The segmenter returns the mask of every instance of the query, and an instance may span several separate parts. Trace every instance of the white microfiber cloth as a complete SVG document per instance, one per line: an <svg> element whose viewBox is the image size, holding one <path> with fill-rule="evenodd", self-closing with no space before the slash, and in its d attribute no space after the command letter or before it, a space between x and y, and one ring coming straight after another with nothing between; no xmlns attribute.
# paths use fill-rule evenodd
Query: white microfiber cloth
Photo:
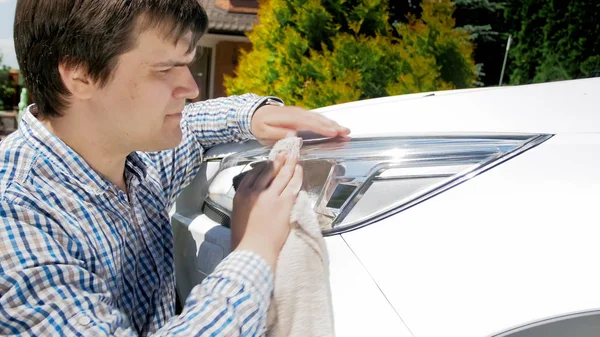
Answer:
<svg viewBox="0 0 600 337"><path fill-rule="evenodd" d="M329 264L328 255L319 222L306 192L300 191L290 217L291 232L281 251L276 267L274 293L268 314L267 337L328 337L335 336L329 277ZM293 155L297 155L302 145L302 139L297 137L289 137L276 143L270 153L269 159L273 160L278 153L284 151Z"/></svg>

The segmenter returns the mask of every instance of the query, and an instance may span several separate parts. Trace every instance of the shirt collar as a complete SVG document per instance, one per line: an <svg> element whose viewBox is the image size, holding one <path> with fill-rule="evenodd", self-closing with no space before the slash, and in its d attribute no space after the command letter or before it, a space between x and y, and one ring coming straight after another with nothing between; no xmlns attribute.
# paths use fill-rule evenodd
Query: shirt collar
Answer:
<svg viewBox="0 0 600 337"><path fill-rule="evenodd" d="M147 169L146 165L140 157L138 153L134 152L127 156L126 165L126 169L127 173L131 174L136 177L138 181L143 182L146 180Z"/></svg>
<svg viewBox="0 0 600 337"><path fill-rule="evenodd" d="M116 189L115 185L92 169L84 159L60 139L48 130L31 112L35 105L30 105L23 114L19 128L28 142L41 154L50 160L59 168L80 182L83 187L97 193L101 193L111 189ZM132 153L127 157L125 174L134 174L140 181L144 181L146 177L146 166L137 153Z"/></svg>

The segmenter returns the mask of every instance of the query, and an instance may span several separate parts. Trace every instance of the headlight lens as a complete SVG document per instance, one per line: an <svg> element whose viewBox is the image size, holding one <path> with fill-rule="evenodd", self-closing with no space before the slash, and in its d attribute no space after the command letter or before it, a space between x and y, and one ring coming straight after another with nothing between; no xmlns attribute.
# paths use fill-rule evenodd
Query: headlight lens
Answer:
<svg viewBox="0 0 600 337"><path fill-rule="evenodd" d="M400 211L455 185L498 163L545 141L550 135L513 134L508 135L430 136L414 136L379 138L363 138L306 145L301 149L300 160L304 170L304 189L309 195L325 235L357 228L389 214ZM269 148L260 148L227 156L221 163L219 171L211 181L206 202L224 216L230 214L235 192L232 185L233 177L257 164L268 160Z"/></svg>

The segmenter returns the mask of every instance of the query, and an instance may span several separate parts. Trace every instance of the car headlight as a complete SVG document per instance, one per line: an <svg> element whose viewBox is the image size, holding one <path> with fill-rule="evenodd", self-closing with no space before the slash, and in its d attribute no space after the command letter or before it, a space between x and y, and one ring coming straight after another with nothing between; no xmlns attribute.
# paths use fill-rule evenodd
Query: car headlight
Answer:
<svg viewBox="0 0 600 337"><path fill-rule="evenodd" d="M545 141L551 135L529 134L511 134L507 135L487 134L481 135L412 136L377 138L360 138L349 140L338 140L303 146L300 153L300 162L304 169L304 189L311 198L313 207L318 216L324 235L333 234L357 228L409 207L462 182L501 162ZM269 148L258 148L228 156L222 160L219 170L211 181L205 204L205 214L216 214L222 224L228 224L235 192L232 183L233 177L267 160Z"/></svg>

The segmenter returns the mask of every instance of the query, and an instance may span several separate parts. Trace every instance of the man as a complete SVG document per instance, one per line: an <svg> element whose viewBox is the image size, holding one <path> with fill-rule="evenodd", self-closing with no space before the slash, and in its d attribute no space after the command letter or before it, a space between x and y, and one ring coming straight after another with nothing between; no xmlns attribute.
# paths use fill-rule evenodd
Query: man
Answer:
<svg viewBox="0 0 600 337"><path fill-rule="evenodd" d="M232 220L233 236L241 238L236 248L203 283L193 288L179 316L174 316L175 288L171 226L167 211L198 170L204 151L213 144L257 138L265 142L274 141L303 129L331 136L349 134L349 130L317 114L294 107L273 106L267 98L249 94L188 105L184 110L185 100L198 96L198 89L187 67L193 60L198 40L207 26L207 16L196 0L18 0L15 21L15 44L19 64L35 103L23 116L20 129L0 144L0 224L0 335L45 335L123 336L146 335L169 336L208 335L213 336L262 335L273 282L273 271L279 251L289 233L288 220L292 204L301 186L302 172L295 158L279 158L261 171L253 171L243 179L236 196Z"/></svg>

